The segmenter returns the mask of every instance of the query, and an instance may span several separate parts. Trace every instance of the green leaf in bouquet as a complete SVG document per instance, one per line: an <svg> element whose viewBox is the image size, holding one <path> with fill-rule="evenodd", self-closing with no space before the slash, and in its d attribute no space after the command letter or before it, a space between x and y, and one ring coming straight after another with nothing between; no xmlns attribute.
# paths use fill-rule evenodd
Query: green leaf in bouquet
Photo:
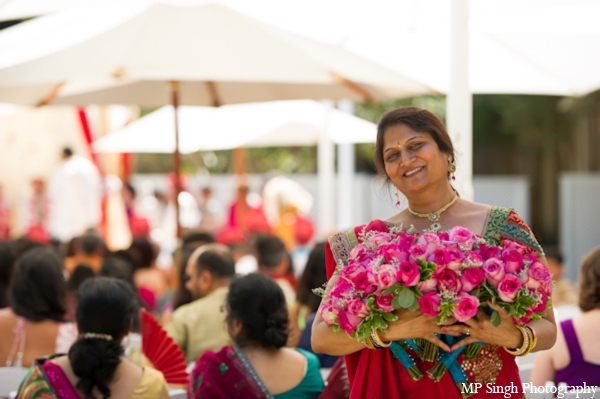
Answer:
<svg viewBox="0 0 600 399"><path fill-rule="evenodd" d="M479 298L480 292L481 294L481 288L479 287L477 287L473 289L469 294L471 295Z"/></svg>
<svg viewBox="0 0 600 399"><path fill-rule="evenodd" d="M500 326L501 322L501 319L499 313L496 311L494 311L491 316L491 322L494 327L496 327Z"/></svg>
<svg viewBox="0 0 600 399"><path fill-rule="evenodd" d="M497 297L496 296L493 288L489 286L488 282L486 281L484 281L481 286L487 291L492 298L492 300L494 300L493 298Z"/></svg>
<svg viewBox="0 0 600 399"><path fill-rule="evenodd" d="M417 299L421 297L422 295L423 297L423 293L419 290L417 286L414 286L413 289L414 292L417 298Z"/></svg>
<svg viewBox="0 0 600 399"><path fill-rule="evenodd" d="M391 312L385 312L387 313L383 313L382 317L387 321L394 321L398 320L398 316Z"/></svg>
<svg viewBox="0 0 600 399"><path fill-rule="evenodd" d="M334 325L333 327L333 331L336 332L342 331L341 330L341 329L338 325Z"/></svg>
<svg viewBox="0 0 600 399"><path fill-rule="evenodd" d="M388 325L383 318L383 317L378 316L374 318L374 324L375 328L382 330L386 329L388 326Z"/></svg>
<svg viewBox="0 0 600 399"><path fill-rule="evenodd" d="M399 295L399 302L402 308L410 308L413 304L415 301L415 296L414 292L410 289L408 288L404 288Z"/></svg>
<svg viewBox="0 0 600 399"><path fill-rule="evenodd" d="M400 294L398 294L392 299L392 303L391 303L394 309L399 309L402 307L400 301Z"/></svg>
<svg viewBox="0 0 600 399"><path fill-rule="evenodd" d="M534 320L541 320L543 317L539 314L533 313L535 314L532 314L531 318Z"/></svg>
<svg viewBox="0 0 600 399"><path fill-rule="evenodd" d="M391 294L395 292L397 287L395 286L397 285L394 285L390 287L383 291L380 295L387 295Z"/></svg>
<svg viewBox="0 0 600 399"><path fill-rule="evenodd" d="M417 300L415 300L412 305L408 308L408 310L413 311L413 312L419 309L419 304Z"/></svg>

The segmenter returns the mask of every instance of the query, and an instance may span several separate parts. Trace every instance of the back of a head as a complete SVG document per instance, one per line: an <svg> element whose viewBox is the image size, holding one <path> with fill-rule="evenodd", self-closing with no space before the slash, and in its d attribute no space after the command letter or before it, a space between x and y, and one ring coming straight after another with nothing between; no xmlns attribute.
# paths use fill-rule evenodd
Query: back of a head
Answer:
<svg viewBox="0 0 600 399"><path fill-rule="evenodd" d="M325 243L317 243L311 252L302 275L299 282L297 290L297 301L300 303L308 306L311 313L316 312L318 309L321 299L320 297L313 293L312 289L321 287L327 282L326 269L326 260Z"/></svg>
<svg viewBox="0 0 600 399"><path fill-rule="evenodd" d="M211 234L207 232L190 232L185 235L183 239L182 246L183 247L190 245L196 247L207 244L215 242L215 237Z"/></svg>
<svg viewBox="0 0 600 399"><path fill-rule="evenodd" d="M105 248L105 244L101 238L95 234L87 233L75 239L77 250L82 252L87 255L103 254Z"/></svg>
<svg viewBox="0 0 600 399"><path fill-rule="evenodd" d="M555 259L558 264L558 265L562 266L563 262L563 257L557 245L549 245L543 247L544 252L546 259L552 258Z"/></svg>
<svg viewBox="0 0 600 399"><path fill-rule="evenodd" d="M134 269L136 270L140 268L150 268L153 264L158 254L152 242L148 238L141 236L139 236L134 238L128 250L131 254L136 260L136 264L134 264Z"/></svg>
<svg viewBox="0 0 600 399"><path fill-rule="evenodd" d="M134 287L133 272L133 265L131 260L120 254L110 254L104 258L100 271L99 276L116 278L127 283L132 287Z"/></svg>
<svg viewBox="0 0 600 399"><path fill-rule="evenodd" d="M280 238L273 236L266 236L262 237L259 237L256 242L256 249L259 266L268 269L276 268L287 255L287 251L283 242Z"/></svg>
<svg viewBox="0 0 600 399"><path fill-rule="evenodd" d="M579 307L584 312L590 311L596 309L600 309L600 247L597 247L588 253L583 259L580 270L579 283Z"/></svg>
<svg viewBox="0 0 600 399"><path fill-rule="evenodd" d="M15 261L15 255L13 249L9 243L0 241L0 309L8 306L8 288L13 270Z"/></svg>
<svg viewBox="0 0 600 399"><path fill-rule="evenodd" d="M63 274L62 260L54 250L48 248L40 247L29 250L17 260L9 288L9 297L10 305L15 314L29 320L36 321L48 320L63 321L66 310L65 298L66 294L66 285Z"/></svg>
<svg viewBox="0 0 600 399"><path fill-rule="evenodd" d="M70 292L77 292L80 286L88 279L95 277L95 274L93 270L89 265L85 264L80 264L75 267L67 283L67 287Z"/></svg>
<svg viewBox="0 0 600 399"><path fill-rule="evenodd" d="M81 335L69 350L68 357L74 373L80 380L76 386L89 398L93 397L92 392L95 387L106 397L111 396L109 385L120 362L124 351L120 343L121 339L128 330L135 312L135 294L130 286L121 280L105 277L97 277L84 282L80 288L76 319Z"/></svg>
<svg viewBox="0 0 600 399"><path fill-rule="evenodd" d="M280 287L272 279L256 273L234 279L231 284L227 298L228 321L239 320L243 327L241 333L234 339L238 345L243 346L248 343L257 344L265 348L280 348L286 345L288 338L288 313L284 295Z"/></svg>
<svg viewBox="0 0 600 399"><path fill-rule="evenodd" d="M202 246L202 252L198 258L197 263L197 271L208 270L215 278L232 278L235 274L235 263L233 257L229 248L221 244L209 244Z"/></svg>

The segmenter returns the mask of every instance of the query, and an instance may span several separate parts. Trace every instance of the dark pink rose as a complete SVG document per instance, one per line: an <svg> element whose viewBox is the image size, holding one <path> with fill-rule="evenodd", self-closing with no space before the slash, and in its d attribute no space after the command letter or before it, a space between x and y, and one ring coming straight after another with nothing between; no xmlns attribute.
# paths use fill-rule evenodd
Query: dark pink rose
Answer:
<svg viewBox="0 0 600 399"><path fill-rule="evenodd" d="M485 275L482 269L478 267L470 267L463 270L460 278L462 285L462 291L469 292L480 285L485 279Z"/></svg>
<svg viewBox="0 0 600 399"><path fill-rule="evenodd" d="M455 318L460 322L464 322L476 315L480 302L478 298L474 296L462 292L459 296L459 301L453 311Z"/></svg>
<svg viewBox="0 0 600 399"><path fill-rule="evenodd" d="M352 283L345 280L339 279L332 291L331 290L330 297L333 298L344 298L348 295L349 295L352 289Z"/></svg>
<svg viewBox="0 0 600 399"><path fill-rule="evenodd" d="M425 293L438 290L437 289L437 279L433 277L425 281L420 282L417 287L422 293Z"/></svg>
<svg viewBox="0 0 600 399"><path fill-rule="evenodd" d="M480 255L475 252L470 252L468 256L467 257L467 261L472 265L480 267L483 265L483 260Z"/></svg>
<svg viewBox="0 0 600 399"><path fill-rule="evenodd" d="M377 275L378 280L378 284L380 288L380 290L384 290L392 286L397 283L397 279L396 275L398 270L393 266L388 264L380 265Z"/></svg>
<svg viewBox="0 0 600 399"><path fill-rule="evenodd" d="M427 249L424 245L417 243L412 246L409 250L409 252L412 256L412 257L416 259L425 260L428 254L427 253Z"/></svg>
<svg viewBox="0 0 600 399"><path fill-rule="evenodd" d="M441 299L440 295L436 292L428 292L423 295L419 298L418 302L420 309L423 314L435 317L439 315L440 305L441 307Z"/></svg>
<svg viewBox="0 0 600 399"><path fill-rule="evenodd" d="M370 311L367 305L363 299L357 297L349 301L347 305L347 312L352 315L364 318L369 315Z"/></svg>
<svg viewBox="0 0 600 399"><path fill-rule="evenodd" d="M450 260L450 257L448 253L444 249L438 248L427 258L428 262L433 262L437 264L439 266L444 266L448 264Z"/></svg>
<svg viewBox="0 0 600 399"><path fill-rule="evenodd" d="M523 267L524 263L524 258L522 253L517 250L513 249L504 249L502 252L502 260L504 261L505 267L504 269L506 273L515 274L521 271Z"/></svg>
<svg viewBox="0 0 600 399"><path fill-rule="evenodd" d="M482 244L477 251L481 257L484 261L489 259L492 258L498 258L500 253L500 248L496 246L492 246L488 247L487 245L483 244Z"/></svg>
<svg viewBox="0 0 600 399"><path fill-rule="evenodd" d="M441 241L449 241L449 236L448 232L439 232L437 233Z"/></svg>
<svg viewBox="0 0 600 399"><path fill-rule="evenodd" d="M392 305L392 301L395 295L396 294L391 294L387 295L377 295L375 296L376 306L384 312L390 312L394 311L394 309Z"/></svg>
<svg viewBox="0 0 600 399"><path fill-rule="evenodd" d="M497 258L490 258L485 261L483 266L483 270L488 281L492 286L497 287L500 281L504 278L505 274L504 267L504 262Z"/></svg>
<svg viewBox="0 0 600 399"><path fill-rule="evenodd" d="M441 241L437 234L433 233L424 233L419 237L417 242L422 245L426 247L426 250L428 254L432 254L435 250L439 248L441 244Z"/></svg>
<svg viewBox="0 0 600 399"><path fill-rule="evenodd" d="M401 248L404 251L408 251L415 241L415 237L412 235L402 235L400 239L398 244Z"/></svg>
<svg viewBox="0 0 600 399"><path fill-rule="evenodd" d="M354 260L352 261L361 265L366 266L374 259L373 253L366 247L360 244L352 249L349 255L349 259Z"/></svg>
<svg viewBox="0 0 600 399"><path fill-rule="evenodd" d="M540 287L542 291L543 294L549 297L551 297L553 288L552 286L552 282L551 281L549 282L543 282Z"/></svg>
<svg viewBox="0 0 600 399"><path fill-rule="evenodd" d="M396 244L392 244L383 246L378 249L377 254L385 257L388 263L391 263L395 261L400 262L407 260L409 256L408 252L403 250L400 245Z"/></svg>
<svg viewBox="0 0 600 399"><path fill-rule="evenodd" d="M465 228L460 226L456 226L450 230L449 236L449 240L457 243L462 246L466 246L471 247L474 242L474 238L473 233L469 230Z"/></svg>
<svg viewBox="0 0 600 399"><path fill-rule="evenodd" d="M457 292L461 290L462 285L460 279L457 274L453 271L449 269L445 269L437 276L438 282L438 289L445 289L448 291Z"/></svg>
<svg viewBox="0 0 600 399"><path fill-rule="evenodd" d="M357 291L363 291L365 297L377 291L378 287L378 283L377 278L372 272L368 271L367 272L359 273L353 280L354 286Z"/></svg>
<svg viewBox="0 0 600 399"><path fill-rule="evenodd" d="M349 335L352 335L353 332L363 320L363 318L356 316L344 311L338 313L337 319L339 327L343 330Z"/></svg>
<svg viewBox="0 0 600 399"><path fill-rule="evenodd" d="M329 326L334 325L335 323L335 314L329 306L323 305L320 311L320 315L323 321Z"/></svg>
<svg viewBox="0 0 600 399"><path fill-rule="evenodd" d="M458 271L464 260L464 253L458 248L454 246L447 246L445 250L448 255L450 259L446 266L449 270L450 269L454 271Z"/></svg>
<svg viewBox="0 0 600 399"><path fill-rule="evenodd" d="M538 261L539 262L532 263L527 270L527 275L531 278L541 283L544 282L551 282L551 276L549 270L542 263Z"/></svg>
<svg viewBox="0 0 600 399"><path fill-rule="evenodd" d="M419 283L420 279L420 272L416 264L405 261L400 264L399 269L397 273L397 279L403 283L403 287L415 286Z"/></svg>
<svg viewBox="0 0 600 399"><path fill-rule="evenodd" d="M545 311L547 307L548 300L546 296L545 295L541 295L541 302L530 309L533 313L541 313Z"/></svg>
<svg viewBox="0 0 600 399"><path fill-rule="evenodd" d="M528 324L531 320L532 319L526 316L523 316L518 319L516 319L513 317L515 324L519 325Z"/></svg>
<svg viewBox="0 0 600 399"><path fill-rule="evenodd" d="M501 300L508 303L512 303L516 296L522 285L520 281L516 276L512 275L506 275L502 281L498 285L497 289L499 296Z"/></svg>

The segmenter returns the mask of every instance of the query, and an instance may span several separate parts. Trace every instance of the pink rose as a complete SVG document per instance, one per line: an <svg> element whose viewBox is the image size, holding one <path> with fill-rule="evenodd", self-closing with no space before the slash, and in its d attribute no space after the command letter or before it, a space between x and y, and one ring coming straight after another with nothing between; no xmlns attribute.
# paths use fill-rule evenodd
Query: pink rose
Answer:
<svg viewBox="0 0 600 399"><path fill-rule="evenodd" d="M477 251L481 257L484 261L489 259L492 258L496 258L499 256L500 252L500 248L496 246L494 246L488 247L487 245L483 244L482 244Z"/></svg>
<svg viewBox="0 0 600 399"><path fill-rule="evenodd" d="M545 295L541 295L541 302L530 309L533 313L541 313L545 311L547 307L548 300L546 296Z"/></svg>
<svg viewBox="0 0 600 399"><path fill-rule="evenodd" d="M469 230L465 228L460 226L456 226L450 230L449 236L449 240L457 243L462 246L466 246L471 247L474 242L474 238L473 233Z"/></svg>
<svg viewBox="0 0 600 399"><path fill-rule="evenodd" d="M363 320L363 318L356 316L344 311L340 311L337 318L339 327L343 330L349 335L352 335L353 332Z"/></svg>
<svg viewBox="0 0 600 399"><path fill-rule="evenodd" d="M320 315L323 321L329 326L334 325L335 323L335 314L330 307L329 307L325 305L323 306L322 306L320 311Z"/></svg>
<svg viewBox="0 0 600 399"><path fill-rule="evenodd" d="M518 243L514 241L509 240L505 240L503 248L506 250L515 250L523 255L527 252L527 247Z"/></svg>
<svg viewBox="0 0 600 399"><path fill-rule="evenodd" d="M344 298L351 292L352 288L352 282L347 282L349 281L345 280L340 279L336 284L332 291L331 290L330 297L333 298Z"/></svg>
<svg viewBox="0 0 600 399"><path fill-rule="evenodd" d="M376 306L384 312L390 312L394 311L394 309L392 305L392 301L395 295L396 294L391 294L387 295L377 295L375 296Z"/></svg>
<svg viewBox="0 0 600 399"><path fill-rule="evenodd" d="M500 299L505 302L509 303L513 302L518 292L522 286L521 282L516 276L512 275L506 275L502 281L498 285L497 289Z"/></svg>
<svg viewBox="0 0 600 399"><path fill-rule="evenodd" d="M551 280L548 282L543 282L541 285L541 289L543 294L549 297L553 296L552 295L552 289L553 289Z"/></svg>
<svg viewBox="0 0 600 399"><path fill-rule="evenodd" d="M446 267L454 271L458 271L463 262L464 258L464 254L461 250L456 247L452 246L446 247L446 252L451 260L447 263Z"/></svg>
<svg viewBox="0 0 600 399"><path fill-rule="evenodd" d="M471 267L464 269L460 278L462 285L462 290L466 292L470 292L481 284L485 280L485 275L482 269L478 267Z"/></svg>
<svg viewBox="0 0 600 399"><path fill-rule="evenodd" d="M444 232L446 231L442 232L438 232L437 234L442 242L447 241L449 241L449 236L448 232Z"/></svg>
<svg viewBox="0 0 600 399"><path fill-rule="evenodd" d="M523 316L518 319L515 319L513 316L513 322L514 320L515 324L520 325L528 324L531 320L532 319L526 316Z"/></svg>
<svg viewBox="0 0 600 399"><path fill-rule="evenodd" d="M407 260L409 256L408 252L403 250L400 245L396 244L391 244L383 246L378 249L377 254L385 257L388 263L396 261L401 262Z"/></svg>
<svg viewBox="0 0 600 399"><path fill-rule="evenodd" d="M409 262L405 261L400 264L399 269L397 273L397 280L403 283L403 287L407 287L414 286L418 284L420 280L420 272L417 265Z"/></svg>
<svg viewBox="0 0 600 399"><path fill-rule="evenodd" d="M397 273L397 269L391 265L387 264L382 264L379 268L377 276L380 289L384 290L392 286L397 283L397 279L396 275Z"/></svg>
<svg viewBox="0 0 600 399"><path fill-rule="evenodd" d="M454 309L453 313L458 322L464 322L476 315L480 302L478 298L474 296L466 294L464 292L459 295L460 298L458 303Z"/></svg>
<svg viewBox="0 0 600 399"><path fill-rule="evenodd" d="M349 281L356 277L358 274L366 271L365 267L360 263L354 262L352 262L342 269L340 275L344 280Z"/></svg>
<svg viewBox="0 0 600 399"><path fill-rule="evenodd" d="M541 283L544 282L551 282L551 276L549 270L542 263L538 261L531 264L527 270L527 275L531 278Z"/></svg>
<svg viewBox="0 0 600 399"><path fill-rule="evenodd" d="M438 281L438 287L441 289L445 289L448 291L457 292L461 290L462 285L460 280L458 276L454 271L448 269L444 269L437 277Z"/></svg>
<svg viewBox="0 0 600 399"><path fill-rule="evenodd" d="M475 252L470 252L467 258L467 259L472 265L480 267L483 265L483 260L480 255Z"/></svg>
<svg viewBox="0 0 600 399"><path fill-rule="evenodd" d="M414 245L409 249L409 253L416 259L425 260L428 254L427 253L427 249L424 245L418 243Z"/></svg>
<svg viewBox="0 0 600 399"><path fill-rule="evenodd" d="M431 233L424 233L424 234L420 236L417 242L420 244L425 246L428 254L432 254L435 250L439 248L441 241L437 234Z"/></svg>
<svg viewBox="0 0 600 399"><path fill-rule="evenodd" d="M352 315L364 318L369 315L370 311L364 300L360 298L356 297L348 302L347 307L347 312Z"/></svg>
<svg viewBox="0 0 600 399"><path fill-rule="evenodd" d="M439 266L444 266L448 264L450 260L450 257L448 253L443 249L438 248L427 258L428 262L433 262L437 264Z"/></svg>
<svg viewBox="0 0 600 399"><path fill-rule="evenodd" d="M439 294L435 292L428 292L423 295L418 299L418 303L421 311L423 314L435 317L439 315L439 312L441 304L441 298Z"/></svg>
<svg viewBox="0 0 600 399"><path fill-rule="evenodd" d="M356 263L366 266L374 259L373 253L365 246L359 244L354 247L351 251L349 255L349 259L351 259Z"/></svg>
<svg viewBox="0 0 600 399"><path fill-rule="evenodd" d="M386 245L391 243L392 239L389 233L385 232L380 232L368 237L367 241L370 247L376 249L374 248L378 248L381 246Z"/></svg>
<svg viewBox="0 0 600 399"><path fill-rule="evenodd" d="M411 235L406 235L406 234L402 236L401 236L398 244L403 251L408 251L415 241L415 237Z"/></svg>
<svg viewBox="0 0 600 399"><path fill-rule="evenodd" d="M502 252L502 260L504 261L505 267L504 269L506 273L515 274L519 272L523 268L524 262L523 263L524 258L522 253L517 250L513 249L504 249Z"/></svg>
<svg viewBox="0 0 600 399"><path fill-rule="evenodd" d="M363 291L365 297L377 291L378 287L378 283L377 278L372 272L368 271L367 272L359 273L353 280L354 286L357 291Z"/></svg>
<svg viewBox="0 0 600 399"><path fill-rule="evenodd" d="M435 278L430 278L430 279L420 282L417 287L422 293L425 293L438 290L437 289L437 284L438 280Z"/></svg>
<svg viewBox="0 0 600 399"><path fill-rule="evenodd" d="M500 281L504 278L505 274L504 267L504 263L502 260L495 258L490 258L485 261L483 266L483 270L488 281L492 286L497 287Z"/></svg>

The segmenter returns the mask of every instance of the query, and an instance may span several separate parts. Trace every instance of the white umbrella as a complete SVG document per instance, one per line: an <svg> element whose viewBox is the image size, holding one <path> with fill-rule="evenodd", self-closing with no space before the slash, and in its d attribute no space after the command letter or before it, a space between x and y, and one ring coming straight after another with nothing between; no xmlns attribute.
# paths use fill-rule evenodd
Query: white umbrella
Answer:
<svg viewBox="0 0 600 399"><path fill-rule="evenodd" d="M283 101L230 105L219 107L183 106L179 107L180 152L189 153L201 150L219 150L243 147L294 146L313 146L318 144L321 134L327 134L335 144L374 142L376 133L376 125L363 119L335 109L330 109L321 103L311 100L289 100ZM93 146L94 152L123 153L172 153L175 149L173 118L174 112L172 106L165 106L94 142ZM328 118L327 131L323 132L323 121Z"/></svg>

